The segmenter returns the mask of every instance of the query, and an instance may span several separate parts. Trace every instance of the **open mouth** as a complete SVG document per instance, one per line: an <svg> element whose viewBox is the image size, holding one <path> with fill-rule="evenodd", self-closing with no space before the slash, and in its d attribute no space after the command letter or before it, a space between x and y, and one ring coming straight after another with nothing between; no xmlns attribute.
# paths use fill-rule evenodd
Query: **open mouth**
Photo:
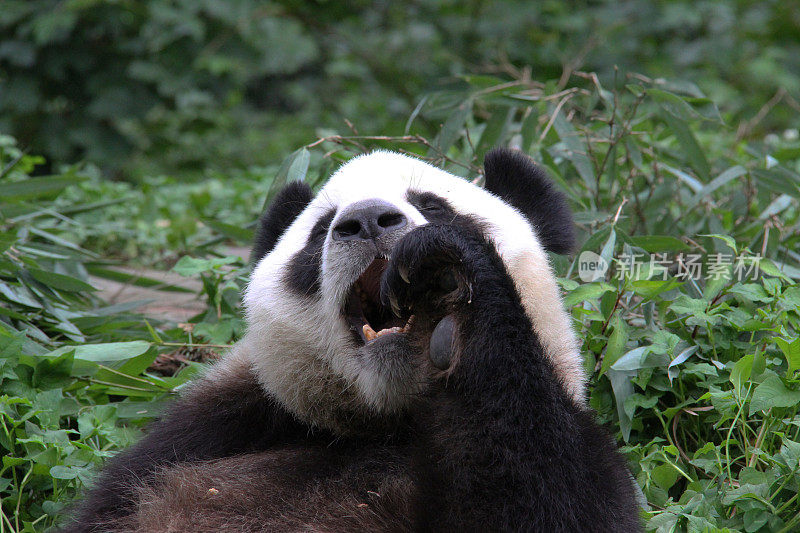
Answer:
<svg viewBox="0 0 800 533"><path fill-rule="evenodd" d="M385 258L377 257L367 268L355 282L351 288L344 310L345 315L351 328L361 341L365 344L385 335L395 333L407 333L413 322L413 315L406 318L397 318L389 308L383 306L380 301L380 287L381 277L389 262Z"/></svg>

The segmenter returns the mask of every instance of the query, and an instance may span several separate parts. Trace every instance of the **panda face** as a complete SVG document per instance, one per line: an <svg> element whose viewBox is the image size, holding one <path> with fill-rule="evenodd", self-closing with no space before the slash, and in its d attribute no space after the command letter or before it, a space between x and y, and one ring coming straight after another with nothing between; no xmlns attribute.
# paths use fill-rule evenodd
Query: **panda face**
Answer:
<svg viewBox="0 0 800 533"><path fill-rule="evenodd" d="M569 391L582 399L582 376L576 343L542 244L565 244L558 239L558 224L547 220L537 222L510 201L419 160L392 152L376 152L353 159L339 169L316 197L294 198L296 217L284 231L272 249L257 263L244 299L248 323L247 336L234 349L252 365L265 389L301 419L345 433L355 420L402 412L426 387L426 376L419 361L430 337L430 324L415 323L415 318L381 303L379 291L381 276L396 243L413 228L430 223L476 223L495 246L517 286L533 327ZM546 192L564 204L560 194L548 188ZM487 187L491 180L487 158ZM503 195L504 184L499 182L498 191ZM545 239L533 227L538 226Z"/></svg>

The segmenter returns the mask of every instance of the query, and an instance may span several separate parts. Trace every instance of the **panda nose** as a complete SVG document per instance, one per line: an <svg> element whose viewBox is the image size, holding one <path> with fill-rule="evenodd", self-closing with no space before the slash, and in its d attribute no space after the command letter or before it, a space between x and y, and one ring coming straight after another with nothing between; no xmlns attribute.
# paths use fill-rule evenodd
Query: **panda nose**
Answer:
<svg viewBox="0 0 800 533"><path fill-rule="evenodd" d="M343 241L372 240L384 234L393 232L407 226L407 218L394 206L385 202L369 200L351 205L342 213L332 231L332 240Z"/></svg>

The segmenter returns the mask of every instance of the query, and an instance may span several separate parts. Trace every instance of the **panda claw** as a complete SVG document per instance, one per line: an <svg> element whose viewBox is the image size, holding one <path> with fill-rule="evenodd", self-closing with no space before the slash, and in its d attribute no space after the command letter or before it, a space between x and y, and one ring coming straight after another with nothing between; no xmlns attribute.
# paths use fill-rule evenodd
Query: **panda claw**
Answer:
<svg viewBox="0 0 800 533"><path fill-rule="evenodd" d="M389 296L389 300L390 304L393 314L397 316L399 318L401 318L401 312L398 301L394 294L395 293L390 293Z"/></svg>
<svg viewBox="0 0 800 533"><path fill-rule="evenodd" d="M398 273L405 283L410 284L409 273L408 269L406 266L398 265L397 269Z"/></svg>

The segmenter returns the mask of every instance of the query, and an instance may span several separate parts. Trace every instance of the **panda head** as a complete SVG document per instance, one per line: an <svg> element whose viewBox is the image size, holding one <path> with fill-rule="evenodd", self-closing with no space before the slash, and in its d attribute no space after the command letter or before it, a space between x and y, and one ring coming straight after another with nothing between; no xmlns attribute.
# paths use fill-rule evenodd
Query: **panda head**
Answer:
<svg viewBox="0 0 800 533"><path fill-rule="evenodd" d="M458 223L463 220L477 221L503 260L518 289L532 326L567 390L580 402L583 398L582 367L570 321L561 304L559 291L545 252L567 253L575 246L571 214L563 196L529 158L519 152L501 149L490 152L485 159L486 189L411 157L383 150L355 158L341 167L315 197L305 183L291 183L278 194L262 219L252 259L257 262L244 298L249 331L234 351L249 362L264 389L300 419L345 434L369 420L384 420L403 412L426 387L419 344L407 334L408 324L379 303L380 277L396 243L413 228L432 222Z"/></svg>

